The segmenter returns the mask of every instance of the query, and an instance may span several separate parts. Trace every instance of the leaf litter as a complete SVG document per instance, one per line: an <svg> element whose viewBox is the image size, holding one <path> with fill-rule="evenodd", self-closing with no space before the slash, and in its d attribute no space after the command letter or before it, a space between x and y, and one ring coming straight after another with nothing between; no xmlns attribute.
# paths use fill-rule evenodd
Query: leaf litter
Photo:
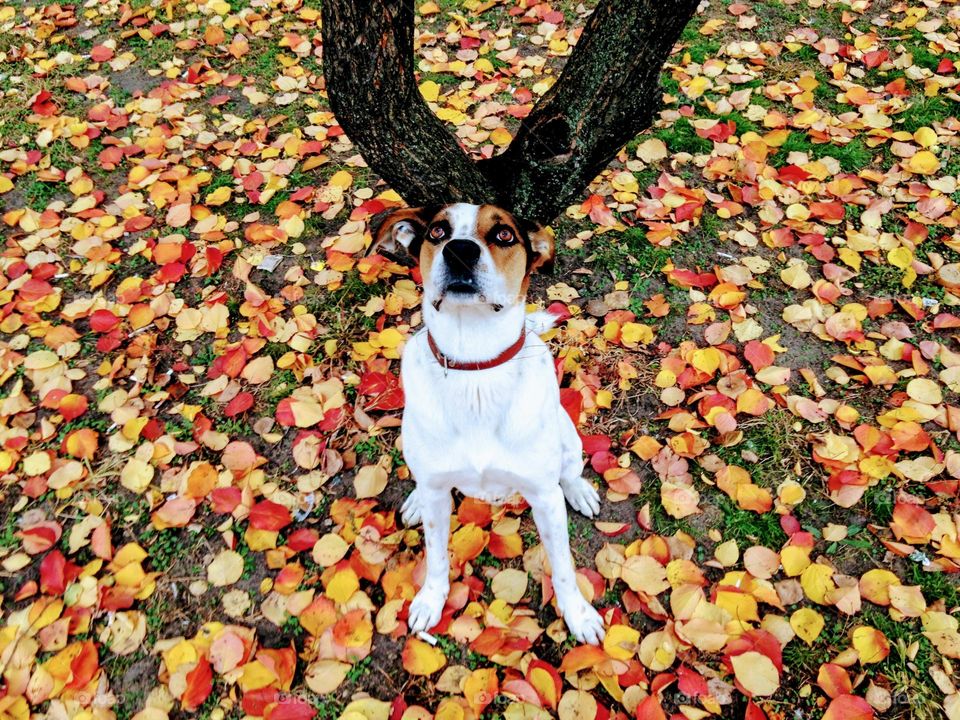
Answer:
<svg viewBox="0 0 960 720"><path fill-rule="evenodd" d="M427 639L408 635L405 614L422 574L422 538L395 515L410 479L396 444L403 395L397 367L404 340L420 326L418 272L366 251L371 216L402 201L370 173L329 110L320 70L319 10L300 2L1 5L3 89L0 206L6 241L0 266L0 464L3 508L0 712L5 716L162 718L193 712L278 719L468 717L785 718L798 711L829 719L960 716L957 688L960 448L958 118L960 8L950 2L716 4L693 19L663 74L664 104L655 127L629 145L555 225L562 243L559 276L531 294L565 319L551 334L564 406L582 431L590 476L606 494L600 522L574 519L581 589L605 614L604 646L572 646L551 605L552 587L531 521L522 506L493 507L467 498L457 503L450 548L456 576L441 622ZM487 158L503 149L578 42L587 8L565 2L420 3L416 46L420 93L469 151Z"/></svg>

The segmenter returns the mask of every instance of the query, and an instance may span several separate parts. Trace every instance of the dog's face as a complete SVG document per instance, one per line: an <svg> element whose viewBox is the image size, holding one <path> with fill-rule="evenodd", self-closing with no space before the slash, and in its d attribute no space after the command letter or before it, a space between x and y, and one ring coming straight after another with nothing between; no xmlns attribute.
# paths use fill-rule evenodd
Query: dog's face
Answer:
<svg viewBox="0 0 960 720"><path fill-rule="evenodd" d="M374 233L373 251L384 250L395 254L402 247L419 260L424 283L424 300L439 310L445 305L488 305L497 310L521 301L525 297L531 272L551 266L554 255L554 241L552 231L535 224L519 220L506 210L493 205L477 205L458 203L451 205L400 209L388 215Z"/></svg>

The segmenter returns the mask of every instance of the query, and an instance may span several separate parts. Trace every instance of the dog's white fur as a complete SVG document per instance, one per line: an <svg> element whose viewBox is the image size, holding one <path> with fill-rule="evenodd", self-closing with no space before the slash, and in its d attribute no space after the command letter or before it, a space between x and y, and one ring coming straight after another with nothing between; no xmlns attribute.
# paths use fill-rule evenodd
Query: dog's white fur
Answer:
<svg viewBox="0 0 960 720"><path fill-rule="evenodd" d="M444 369L430 350L425 331L413 336L403 350L401 371L406 400L402 423L403 454L417 485L402 507L402 517L408 525L423 521L426 550L426 580L409 607L408 624L412 632L425 631L439 622L449 590L449 539L452 489L488 502L498 502L518 493L529 503L549 561L559 611L572 634L581 642L599 643L604 635L603 620L579 591L569 544L566 503L590 518L599 512L599 496L593 486L582 477L582 444L574 425L561 405L551 353L536 332L545 329L544 313L526 316L523 293L508 286L477 230L478 205L458 204L445 209L452 230L447 239L467 239L478 243L482 250L475 272L477 294L444 293L448 270L439 247L431 267L422 267L424 282L423 317L426 326L443 356L461 362L490 360L515 343L526 322L529 328L523 346L514 358L499 366L477 371ZM408 246L418 230L403 220L393 227L392 240Z"/></svg>

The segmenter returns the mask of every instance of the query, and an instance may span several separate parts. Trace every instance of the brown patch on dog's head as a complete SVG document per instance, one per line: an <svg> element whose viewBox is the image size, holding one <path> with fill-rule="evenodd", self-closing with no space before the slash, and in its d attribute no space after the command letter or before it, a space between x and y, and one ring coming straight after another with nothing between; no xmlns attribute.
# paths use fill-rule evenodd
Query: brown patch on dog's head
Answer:
<svg viewBox="0 0 960 720"><path fill-rule="evenodd" d="M528 272L530 268L529 242L513 215L495 205L483 205L477 210L476 235L488 248L494 264L498 271L505 279L508 286L522 288L525 293Z"/></svg>
<svg viewBox="0 0 960 720"><path fill-rule="evenodd" d="M407 252L414 260L419 261L420 250L427 226L442 206L432 205L418 208L403 208L387 211L375 217L371 224L373 240L369 250L369 254L380 253L397 258Z"/></svg>

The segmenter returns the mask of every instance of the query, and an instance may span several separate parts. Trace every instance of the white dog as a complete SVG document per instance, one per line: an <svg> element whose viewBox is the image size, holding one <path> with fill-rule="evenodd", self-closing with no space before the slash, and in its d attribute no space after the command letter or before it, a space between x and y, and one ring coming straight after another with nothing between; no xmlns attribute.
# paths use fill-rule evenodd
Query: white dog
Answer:
<svg viewBox="0 0 960 720"><path fill-rule="evenodd" d="M551 354L524 310L530 272L553 261L554 243L551 232L520 221L497 206L463 204L399 210L387 217L376 233L374 248L395 252L404 247L419 260L424 282L423 314L426 330L410 338L403 352L401 371L406 400L402 423L403 455L417 483L401 510L407 525L423 520L426 549L426 579L408 610L411 632L425 631L439 622L449 590L448 544L453 490L496 504L518 493L529 503L549 561L559 610L572 634L581 642L599 643L604 635L603 620L578 589L569 543L565 501L589 518L599 511L598 491L582 477L582 445L574 425L562 407Z"/></svg>

